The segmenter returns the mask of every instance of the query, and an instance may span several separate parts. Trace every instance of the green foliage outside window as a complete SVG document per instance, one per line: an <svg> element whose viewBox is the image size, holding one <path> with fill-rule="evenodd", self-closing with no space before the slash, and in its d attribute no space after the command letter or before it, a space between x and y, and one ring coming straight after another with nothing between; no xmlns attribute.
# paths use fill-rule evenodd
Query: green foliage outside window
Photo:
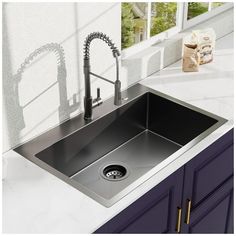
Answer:
<svg viewBox="0 0 236 236"><path fill-rule="evenodd" d="M208 12L209 3L207 2L189 2L188 5L188 16L187 18L188 20L193 18L206 12ZM223 2L212 2L211 5L211 9L213 9L217 7L221 6L225 3Z"/></svg>
<svg viewBox="0 0 236 236"><path fill-rule="evenodd" d="M147 32L146 23L147 19L145 17L141 17L136 14L133 7L139 7L140 10L144 12L144 7L146 3L124 2L121 4L122 8L122 13L121 17L122 23L122 49L127 48L133 45L138 42L147 39L145 38L139 40L141 29L147 36ZM176 20L177 2L152 2L151 9L152 7L150 36L154 36L175 26L176 24ZM191 19L208 11L209 3L207 2L188 2L188 11L187 20ZM220 6L224 4L224 2L213 2L210 8L215 8Z"/></svg>
<svg viewBox="0 0 236 236"><path fill-rule="evenodd" d="M212 4L212 8L215 8L223 5L225 2L213 2Z"/></svg>
<svg viewBox="0 0 236 236"><path fill-rule="evenodd" d="M187 18L188 20L193 18L204 13L208 11L208 2L189 2L188 5L188 16Z"/></svg>
<svg viewBox="0 0 236 236"><path fill-rule="evenodd" d="M160 2L158 3L152 3L152 15L153 13L151 24L151 33L150 31L151 36L153 36L167 30L168 29L174 27L176 24L176 19L177 3L175 2L168 2L170 3L164 2Z"/></svg>
<svg viewBox="0 0 236 236"><path fill-rule="evenodd" d="M121 15L122 21L122 49L132 46L134 43L134 26L135 24L134 19L134 15L132 11L132 3L122 3L122 17Z"/></svg>

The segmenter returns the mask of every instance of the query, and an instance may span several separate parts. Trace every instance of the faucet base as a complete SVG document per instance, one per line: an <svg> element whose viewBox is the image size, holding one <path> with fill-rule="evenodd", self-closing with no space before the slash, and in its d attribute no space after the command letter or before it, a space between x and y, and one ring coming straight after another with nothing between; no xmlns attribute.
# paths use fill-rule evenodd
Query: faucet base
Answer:
<svg viewBox="0 0 236 236"><path fill-rule="evenodd" d="M92 120L92 112L93 100L91 96L89 97L84 97L84 109L85 107L84 119L90 121Z"/></svg>
<svg viewBox="0 0 236 236"><path fill-rule="evenodd" d="M121 82L118 80L116 80L114 84L115 85L114 100L114 105L121 105Z"/></svg>

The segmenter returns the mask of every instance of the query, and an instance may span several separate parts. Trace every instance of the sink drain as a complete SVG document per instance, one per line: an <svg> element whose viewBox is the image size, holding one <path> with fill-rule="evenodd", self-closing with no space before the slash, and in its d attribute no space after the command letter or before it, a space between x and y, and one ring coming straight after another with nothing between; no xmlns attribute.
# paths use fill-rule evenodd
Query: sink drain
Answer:
<svg viewBox="0 0 236 236"><path fill-rule="evenodd" d="M118 165L112 164L114 165L111 165L107 166L103 169L102 174L105 179L114 181L115 180L120 180L125 178L127 174L127 170L124 166Z"/></svg>

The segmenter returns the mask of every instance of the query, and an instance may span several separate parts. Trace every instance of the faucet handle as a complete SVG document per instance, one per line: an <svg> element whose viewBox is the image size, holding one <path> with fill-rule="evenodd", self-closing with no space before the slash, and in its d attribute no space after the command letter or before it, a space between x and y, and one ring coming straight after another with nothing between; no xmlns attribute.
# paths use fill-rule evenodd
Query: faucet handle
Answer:
<svg viewBox="0 0 236 236"><path fill-rule="evenodd" d="M100 96L100 88L97 88L97 96L94 100L93 98L93 107L92 105L93 108L102 104L103 102Z"/></svg>
<svg viewBox="0 0 236 236"><path fill-rule="evenodd" d="M97 99L100 99L100 88L98 86L97 91Z"/></svg>

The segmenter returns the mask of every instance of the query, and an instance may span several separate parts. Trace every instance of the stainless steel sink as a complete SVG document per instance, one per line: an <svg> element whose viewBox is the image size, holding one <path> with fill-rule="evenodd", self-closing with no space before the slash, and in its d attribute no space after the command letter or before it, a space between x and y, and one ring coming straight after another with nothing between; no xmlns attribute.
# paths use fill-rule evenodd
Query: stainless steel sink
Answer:
<svg viewBox="0 0 236 236"><path fill-rule="evenodd" d="M155 167L161 164L167 164L170 157L178 152L178 156L190 148L227 121L224 119L152 90L140 85L137 85L122 93L124 96L129 98L119 107L114 107L109 99L104 105L96 108L94 120L87 123L83 120L81 115L61 125L33 140L17 148L16 151L57 176L78 189L100 203L108 207L112 205L119 200L149 177L148 173Z"/></svg>

